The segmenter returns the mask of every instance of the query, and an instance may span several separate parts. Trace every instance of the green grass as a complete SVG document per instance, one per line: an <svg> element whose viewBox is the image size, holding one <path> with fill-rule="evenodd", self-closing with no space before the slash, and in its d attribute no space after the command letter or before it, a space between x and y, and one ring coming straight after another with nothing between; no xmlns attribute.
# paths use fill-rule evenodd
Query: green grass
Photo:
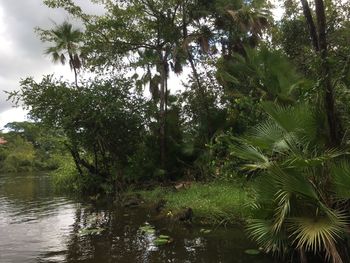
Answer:
<svg viewBox="0 0 350 263"><path fill-rule="evenodd" d="M250 191L250 187L232 182L215 182L211 183L194 183L188 188L177 191L173 191L166 188L156 188L150 191L141 191L139 192L144 199L149 202L156 202L161 199L167 200L165 211L167 214L170 210L173 215L174 214L184 208L191 207L194 213L195 220L204 223L216 224L225 223L241 223L252 216L252 210L250 205L253 201L252 191Z"/></svg>

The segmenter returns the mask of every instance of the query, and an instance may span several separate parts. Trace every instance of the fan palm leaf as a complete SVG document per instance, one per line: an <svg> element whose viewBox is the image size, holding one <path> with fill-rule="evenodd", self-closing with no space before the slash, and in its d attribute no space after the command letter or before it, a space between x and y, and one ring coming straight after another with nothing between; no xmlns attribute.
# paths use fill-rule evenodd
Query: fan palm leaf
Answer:
<svg viewBox="0 0 350 263"><path fill-rule="evenodd" d="M281 256L286 253L286 250L288 246L288 236L282 231L274 231L273 222L270 220L259 219L255 219L250 221L247 228L248 234L251 238L255 240L258 244L260 246L268 253L272 253Z"/></svg>
<svg viewBox="0 0 350 263"><path fill-rule="evenodd" d="M338 262L342 262L338 251L336 247L336 241L340 239L345 230L346 223L346 219L341 213L337 212L333 212L331 216L326 214L322 216L302 217L291 218L289 221L289 229L291 232L291 236L293 239L293 243L295 243L297 248L306 251L311 252L315 254L320 254L324 251L328 257L333 259L333 261Z"/></svg>
<svg viewBox="0 0 350 263"><path fill-rule="evenodd" d="M315 121L316 119L315 114L311 106L305 103L294 106L282 106L275 103L269 102L263 102L262 106L266 113L283 129L287 132L292 132L299 133L301 137L306 137L310 141L314 141L316 136L317 129L319 124Z"/></svg>
<svg viewBox="0 0 350 263"><path fill-rule="evenodd" d="M333 164L330 169L333 180L333 189L337 197L337 198L342 199L346 199L344 200L350 199L350 164L348 161L342 160L341 162Z"/></svg>
<svg viewBox="0 0 350 263"><path fill-rule="evenodd" d="M248 163L247 163L242 166L244 169L251 170L265 169L269 167L270 166L270 162L268 157L262 153L259 149L252 145L248 145L247 143L243 141L238 140L231 143L230 147L231 155L245 160L250 162Z"/></svg>

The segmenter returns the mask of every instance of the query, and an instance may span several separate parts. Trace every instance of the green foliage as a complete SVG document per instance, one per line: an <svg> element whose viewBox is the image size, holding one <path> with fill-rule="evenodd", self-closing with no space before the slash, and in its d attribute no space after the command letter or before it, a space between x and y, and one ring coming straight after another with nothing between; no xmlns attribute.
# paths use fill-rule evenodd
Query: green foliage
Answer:
<svg viewBox="0 0 350 263"><path fill-rule="evenodd" d="M290 103L294 101L304 93L310 89L310 83L301 77L282 52L275 50L270 50L264 46L257 50L246 48L244 55L238 54L229 59L220 59L217 66L218 67L217 76L220 82L235 96L242 94L251 96L257 100L263 99L268 100L278 100L284 103Z"/></svg>
<svg viewBox="0 0 350 263"><path fill-rule="evenodd" d="M323 254L336 260L340 255L336 245L345 233L347 221L342 208L327 200L344 195L344 186L347 176L345 165L340 168L336 165L332 170L325 168L343 159L345 152L325 147L324 135L318 132L324 124L316 121L320 119L317 115L322 113L315 111L314 107L305 103L298 103L292 106L285 107L269 103L263 106L269 115L269 119L255 128L246 137L238 139L231 144L231 155L245 160L244 169L261 176L256 183L257 197L257 204L259 219L252 220L248 227L249 234L268 252L272 252L281 255L286 255L296 250L318 254ZM336 187L329 189L330 184Z"/></svg>
<svg viewBox="0 0 350 263"><path fill-rule="evenodd" d="M165 198L168 202L168 208L174 212L185 206L193 208L195 215L216 223L254 217L249 223L248 232L265 251L288 257L298 253L301 261L316 254L334 262L341 262L348 220L348 204L350 196L350 167L348 157L350 113L348 106L350 75L349 38L349 4L342 1L315 1L316 9L307 20L305 3L303 9L293 0L284 3L286 13L282 20L274 25L269 11L270 5L267 1L195 0L164 0L92 1L103 6L105 11L102 15L88 16L73 0L44 0L45 4L52 8L62 8L82 22L84 32L75 29L67 21L49 30L38 29L42 40L52 44L47 51L55 61L68 61L76 76L75 85L47 76L38 82L31 78L22 80L20 91L11 93L11 98L17 101L21 100L30 111L30 117L44 126L27 123L12 123L7 126L12 131L4 137L9 143L0 147L0 161L2 170L41 169L58 168L53 175L58 188L68 188L72 191L93 191L111 193L135 182L176 180L181 178L201 180L218 179L214 184L195 183L188 189L172 193L160 188L144 194L149 199ZM192 71L185 85L186 90L174 95L168 89L168 81L172 71L181 75L186 64ZM77 75L84 57L84 68L98 77L77 84ZM232 177L236 180L248 179L253 181L254 194L244 184L232 182ZM310 41L311 18L316 25L316 41ZM143 97L143 89L149 85L150 98ZM136 70L130 79L118 77ZM322 3L326 17L323 22Z"/></svg>
<svg viewBox="0 0 350 263"><path fill-rule="evenodd" d="M57 156L67 153L66 150L62 144L64 138L61 133L56 130L49 129L37 123L25 122L11 122L4 126L9 131L2 135L6 138L7 143L1 146L1 151L0 164L3 170L9 172L14 172L32 170L46 171L58 168Z"/></svg>
<svg viewBox="0 0 350 263"><path fill-rule="evenodd" d="M300 257L311 257L308 255L320 255L335 262L341 262L342 252L341 244L345 236L348 222L343 204L348 201L347 190L347 151L329 146L328 113L321 105L323 94L316 90L320 86L311 87L312 82L302 77L281 52L271 51L263 47L257 50L246 49L246 55L220 61L218 74L229 72L231 78L222 78L223 84L229 89L240 92L249 91L256 99L265 113L259 124L252 128L244 135L239 137L228 134L217 137L217 142L225 142L227 147L212 148L218 152L235 159L232 163L239 164L242 171L255 179L255 189L257 196L254 206L256 210L254 219L249 222L247 230L249 234L266 251L284 257L289 257L296 253L300 253ZM310 102L310 94L322 94Z"/></svg>
<svg viewBox="0 0 350 263"><path fill-rule="evenodd" d="M59 168L54 171L50 173L53 177L53 181L55 188L59 191L78 192L82 191L83 185L82 186L83 182L82 179L76 169L76 167L74 161L73 161L71 156L60 156L59 160L57 161L59 162L58 167Z"/></svg>
<svg viewBox="0 0 350 263"><path fill-rule="evenodd" d="M38 120L45 126L61 130L65 139L62 143L70 152L80 173L87 173L97 176L100 182L114 184L111 180L122 180L124 171L127 166L129 156L133 156L145 130L144 125L147 121L144 115L146 106L143 99L137 94L131 92L131 82L125 79L102 80L97 79L86 82L84 89L77 87L70 87L68 83L55 79L51 76L46 76L40 84L30 78L23 80L20 92L11 94L14 99L22 99L27 106L31 106L30 114L33 119ZM94 188L98 188L98 182Z"/></svg>
<svg viewBox="0 0 350 263"><path fill-rule="evenodd" d="M233 180L229 182L215 182L206 184L200 183L194 183L188 188L175 192L162 188L157 188L151 191L141 191L140 193L146 200L155 202L161 199L167 200L166 211L171 211L171 214L175 214L185 207L191 207L193 210L195 218L204 222L217 224L226 222L235 224L238 222L244 221L252 216L252 211L250 204L254 200L253 193L248 185L243 185L240 183Z"/></svg>
<svg viewBox="0 0 350 263"><path fill-rule="evenodd" d="M30 171L34 168L34 164L35 152L33 145L29 142L25 141L24 139L19 136L15 136L8 142L6 146L1 146L7 148L3 152L4 156L3 157L3 161L1 164L1 170L7 172L13 172Z"/></svg>

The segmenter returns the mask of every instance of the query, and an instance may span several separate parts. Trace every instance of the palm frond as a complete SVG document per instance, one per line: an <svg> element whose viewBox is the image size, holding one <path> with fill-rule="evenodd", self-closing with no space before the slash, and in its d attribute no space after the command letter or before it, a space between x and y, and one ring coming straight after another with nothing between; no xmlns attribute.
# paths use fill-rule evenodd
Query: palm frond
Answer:
<svg viewBox="0 0 350 263"><path fill-rule="evenodd" d="M344 217L341 213L337 212L333 212L334 216L324 215L319 215L317 218L315 215L308 217L301 217L291 218L289 221L289 229L291 232L291 238L293 238L293 243L295 243L297 248L310 252L317 254L324 252L329 255L330 258L340 258L339 254L336 248L336 242L341 236L345 229L346 221Z"/></svg>
<svg viewBox="0 0 350 263"><path fill-rule="evenodd" d="M286 253L286 250L288 246L288 236L282 231L278 232L274 231L273 222L268 220L258 219L254 219L249 222L246 229L250 237L257 242L259 246L260 246L268 253L272 253L281 256Z"/></svg>
<svg viewBox="0 0 350 263"><path fill-rule="evenodd" d="M49 32L50 36L49 40L55 45L46 49L45 54L51 55L54 62L60 62L64 65L67 59L66 55L70 57L69 62L70 67L78 69L81 67L81 61L79 55L79 43L81 40L81 32L77 29L73 29L73 25L66 21L59 25L55 24L55 28L51 29Z"/></svg>
<svg viewBox="0 0 350 263"><path fill-rule="evenodd" d="M271 182L271 177L269 174L265 173L257 177L254 182L254 187L256 198L257 201L259 206L264 205L272 207L274 206L273 202L274 202L276 194L279 190L279 189L276 184L274 184L272 180Z"/></svg>
<svg viewBox="0 0 350 263"><path fill-rule="evenodd" d="M62 53L60 56L60 61L62 65L65 65L66 60L66 56Z"/></svg>
<svg viewBox="0 0 350 263"><path fill-rule="evenodd" d="M262 153L259 149L251 145L249 145L242 141L234 141L230 146L231 156L234 156L240 158L249 162L250 163L247 163L242 166L244 169L251 170L265 169L269 167L270 166L270 162L268 157Z"/></svg>
<svg viewBox="0 0 350 263"><path fill-rule="evenodd" d="M331 161L346 154L346 152L342 150L336 149L328 149L321 152L317 152L316 149L312 152L310 153L311 148L304 154L297 154L289 156L289 160L286 160L286 165L292 168L303 168L320 167L324 166L327 162Z"/></svg>
<svg viewBox="0 0 350 263"><path fill-rule="evenodd" d="M330 171L331 175L333 179L333 189L337 197L341 199L346 199L344 200L350 199L350 163L347 161L341 161L340 163L336 163L331 166Z"/></svg>
<svg viewBox="0 0 350 263"><path fill-rule="evenodd" d="M314 112L310 106L306 103L295 106L282 106L275 103L269 102L264 102L262 105L263 108L276 123L283 129L287 132L291 132L299 134L299 138L306 138L310 141L314 141L318 130L318 125L315 118Z"/></svg>
<svg viewBox="0 0 350 263"><path fill-rule="evenodd" d="M252 144L262 149L271 150L275 147L273 146L284 137L284 132L274 121L270 120L267 121L262 123L257 126L250 131L247 136L247 140Z"/></svg>
<svg viewBox="0 0 350 263"><path fill-rule="evenodd" d="M275 210L273 228L274 231L278 232L281 230L282 226L284 223L287 216L289 215L291 207L290 204L290 200L292 193L289 192L284 190L279 190L276 194L275 198L277 202L277 206Z"/></svg>
<svg viewBox="0 0 350 263"><path fill-rule="evenodd" d="M283 169L277 165L274 165L269 169L271 177L271 182L275 184L278 189L281 189L287 192L296 194L301 196L318 202L319 198L317 193L314 188L306 176L298 171L289 170L287 171Z"/></svg>

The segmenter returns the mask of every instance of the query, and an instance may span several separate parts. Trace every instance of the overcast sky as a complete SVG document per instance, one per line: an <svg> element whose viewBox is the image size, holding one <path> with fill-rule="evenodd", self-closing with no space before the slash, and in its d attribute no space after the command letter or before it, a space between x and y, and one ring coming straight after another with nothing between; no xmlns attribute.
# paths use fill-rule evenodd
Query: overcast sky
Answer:
<svg viewBox="0 0 350 263"><path fill-rule="evenodd" d="M73 80L73 73L70 71L69 66L55 65L51 62L50 58L44 55L44 51L47 45L42 43L34 31L34 27L53 28L53 21L59 23L67 19L73 21L64 10L47 8L42 2L42 0L0 0L0 130L7 122L24 120L25 116L25 112L19 108L15 109L11 103L6 101L7 95L4 91L11 91L19 89L19 82L21 78L32 76L39 81L43 75L54 73L59 76L63 75L67 78ZM76 0L87 12L96 12L97 8L85 0Z"/></svg>

